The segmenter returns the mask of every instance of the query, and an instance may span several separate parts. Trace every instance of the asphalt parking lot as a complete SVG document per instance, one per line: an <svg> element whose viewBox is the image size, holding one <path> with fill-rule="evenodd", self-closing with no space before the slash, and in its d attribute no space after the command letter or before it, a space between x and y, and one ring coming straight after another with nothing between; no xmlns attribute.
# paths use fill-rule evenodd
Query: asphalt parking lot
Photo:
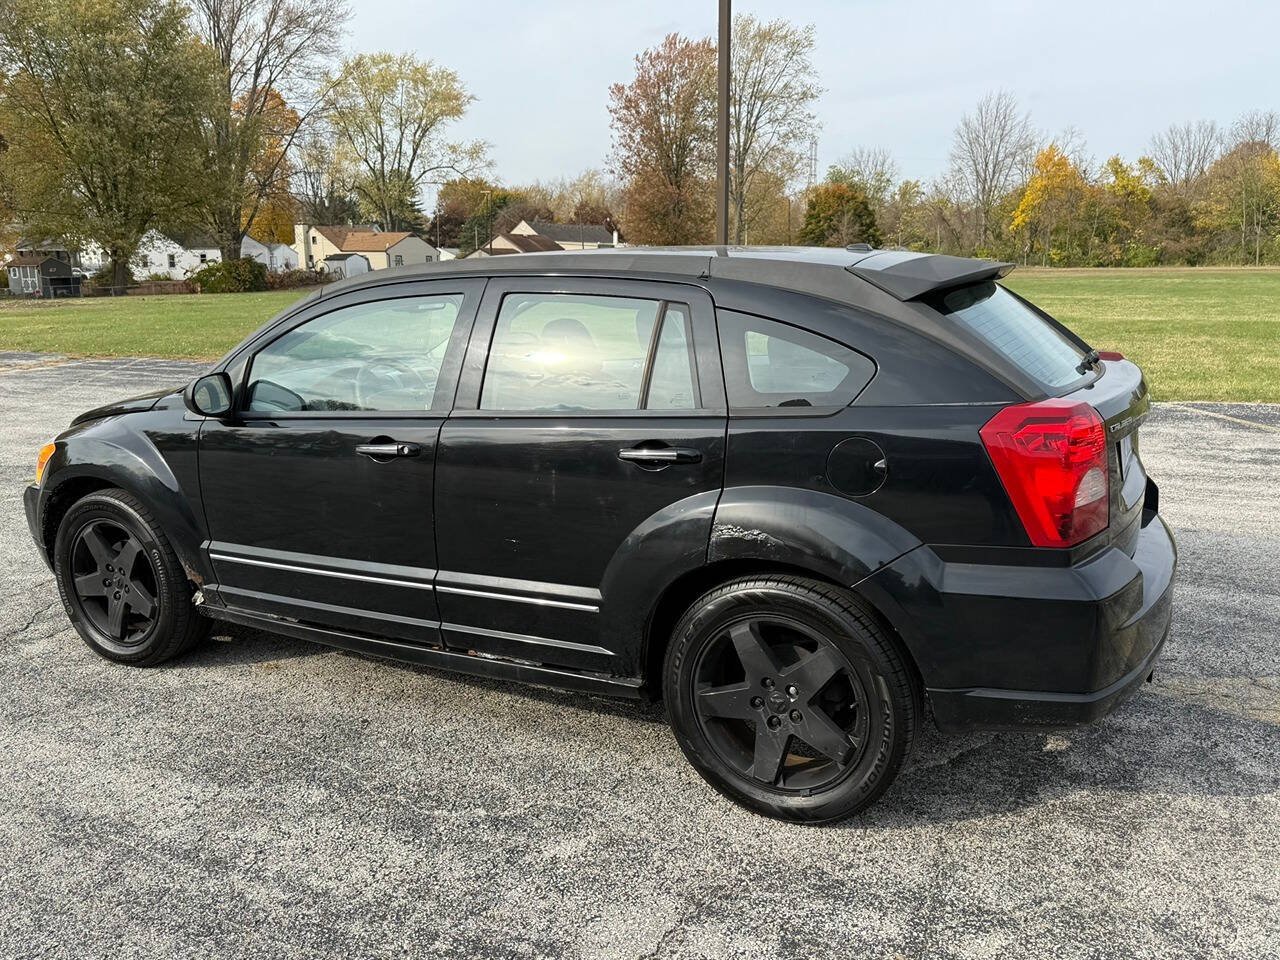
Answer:
<svg viewBox="0 0 1280 960"><path fill-rule="evenodd" d="M83 408L187 379L191 364L0 354L0 940L3 957L936 957L1278 957L1280 946L1280 407L1161 404L1143 432L1143 453L1182 551L1173 629L1154 681L1102 724L1066 734L927 735L912 765L871 813L833 829L802 828L764 820L724 802L685 764L657 706L590 699L398 665L262 634L219 630L213 643L175 664L140 672L95 657L68 626L49 574L29 541L20 500L39 446Z"/></svg>

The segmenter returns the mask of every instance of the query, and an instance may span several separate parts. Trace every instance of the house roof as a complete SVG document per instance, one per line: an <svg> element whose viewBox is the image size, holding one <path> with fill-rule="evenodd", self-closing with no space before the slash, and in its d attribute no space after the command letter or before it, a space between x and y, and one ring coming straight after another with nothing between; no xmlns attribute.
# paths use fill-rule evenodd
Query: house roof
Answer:
<svg viewBox="0 0 1280 960"><path fill-rule="evenodd" d="M408 232L398 231L381 231L370 225L313 225L309 228L319 233L344 252L386 252L389 248L414 235Z"/></svg>
<svg viewBox="0 0 1280 960"><path fill-rule="evenodd" d="M413 235L408 232L387 231L383 232L360 231L347 234L339 246L346 252L384 252Z"/></svg>
<svg viewBox="0 0 1280 960"><path fill-rule="evenodd" d="M502 233L493 239L501 239L515 247L521 252L529 253L562 250L561 246L552 239L543 235L530 235L524 234Z"/></svg>
<svg viewBox="0 0 1280 960"><path fill-rule="evenodd" d="M540 236L549 238L553 241L599 243L614 243L614 232L603 224L566 224L540 220L526 221Z"/></svg>
<svg viewBox="0 0 1280 960"><path fill-rule="evenodd" d="M174 232L160 231L161 235L175 244L187 250L204 249L217 250L221 248L218 243L212 236L190 231Z"/></svg>
<svg viewBox="0 0 1280 960"><path fill-rule="evenodd" d="M361 253L353 252L341 252L328 255L327 257L323 258L326 261L332 260L339 261L344 261L352 258L359 257L363 259L367 259Z"/></svg>
<svg viewBox="0 0 1280 960"><path fill-rule="evenodd" d="M48 259L57 259L52 257L40 255L25 255L12 258L6 265L6 267L15 267L38 266Z"/></svg>

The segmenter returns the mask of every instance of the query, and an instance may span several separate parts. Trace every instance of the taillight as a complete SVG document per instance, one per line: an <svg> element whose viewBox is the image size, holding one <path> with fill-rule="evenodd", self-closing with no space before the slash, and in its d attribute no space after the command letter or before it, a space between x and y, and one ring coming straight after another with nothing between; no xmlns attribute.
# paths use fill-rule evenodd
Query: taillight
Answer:
<svg viewBox="0 0 1280 960"><path fill-rule="evenodd" d="M1120 361L1124 359L1123 354L1115 351L1099 351L1099 359L1106 361Z"/></svg>
<svg viewBox="0 0 1280 960"><path fill-rule="evenodd" d="M980 431L981 438L1032 544L1042 547L1070 547L1105 529L1109 521L1109 475L1104 425L1100 415L1089 404L1061 399L1048 400L1009 406L998 412Z"/></svg>

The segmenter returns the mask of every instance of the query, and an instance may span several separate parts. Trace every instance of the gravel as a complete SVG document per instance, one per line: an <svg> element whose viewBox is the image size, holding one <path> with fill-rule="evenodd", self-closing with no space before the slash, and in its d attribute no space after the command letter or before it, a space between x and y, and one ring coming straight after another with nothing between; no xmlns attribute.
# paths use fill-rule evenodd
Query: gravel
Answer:
<svg viewBox="0 0 1280 960"><path fill-rule="evenodd" d="M657 706L595 699L388 663L256 632L220 628L213 643L164 668L134 671L96 658L69 628L50 576L29 540L20 502L39 445L83 408L187 379L197 366L152 360L72 360L44 355L0 354L0 813L0 955L16 957L741 957L1280 957L1280 586L1280 407L1222 404L1161 404L1143 432L1143 454L1182 552L1172 632L1152 682L1101 724L1063 734L926 735L914 761L872 812L835 828L803 828L762 819L721 800L685 764Z"/></svg>

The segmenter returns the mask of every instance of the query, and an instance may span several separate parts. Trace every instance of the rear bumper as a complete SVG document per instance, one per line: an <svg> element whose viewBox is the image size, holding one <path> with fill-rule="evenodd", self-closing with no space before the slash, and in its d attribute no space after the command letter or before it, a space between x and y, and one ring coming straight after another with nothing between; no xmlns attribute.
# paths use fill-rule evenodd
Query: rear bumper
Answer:
<svg viewBox="0 0 1280 960"><path fill-rule="evenodd" d="M919 548L870 578L889 610L920 668L938 727L947 730L982 728L1060 727L1095 721L1110 711L1149 676L1169 630L1177 555L1172 535L1158 513L1146 514L1131 557L1114 546L1070 567L1021 567L942 562L928 547Z"/></svg>

